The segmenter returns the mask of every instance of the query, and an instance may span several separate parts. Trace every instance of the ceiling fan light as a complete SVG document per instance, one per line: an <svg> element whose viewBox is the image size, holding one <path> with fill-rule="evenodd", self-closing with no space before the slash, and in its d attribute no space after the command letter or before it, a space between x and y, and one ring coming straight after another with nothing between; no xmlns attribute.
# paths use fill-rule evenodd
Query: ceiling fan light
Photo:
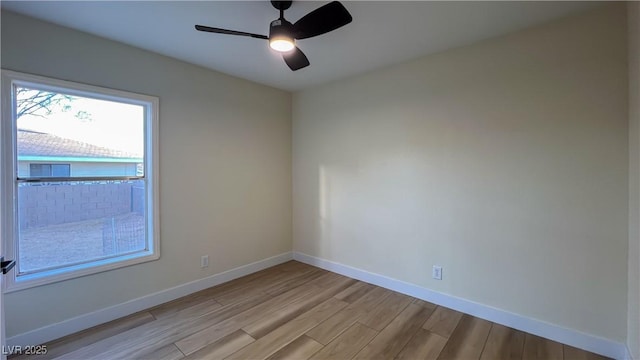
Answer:
<svg viewBox="0 0 640 360"><path fill-rule="evenodd" d="M295 46L294 43L293 39L292 39L285 37L281 37L277 38L274 38L270 39L269 44L272 49L277 51L280 52L287 52L293 50Z"/></svg>
<svg viewBox="0 0 640 360"><path fill-rule="evenodd" d="M295 41L293 35L293 25L283 18L281 13L281 17L271 22L269 32L269 43L270 47L276 51L281 52L289 52L295 48Z"/></svg>

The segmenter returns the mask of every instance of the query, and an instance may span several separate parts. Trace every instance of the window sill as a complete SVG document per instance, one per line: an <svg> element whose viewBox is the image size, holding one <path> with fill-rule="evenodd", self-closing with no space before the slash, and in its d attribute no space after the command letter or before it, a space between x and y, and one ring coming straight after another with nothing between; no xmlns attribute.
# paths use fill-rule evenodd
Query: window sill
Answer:
<svg viewBox="0 0 640 360"><path fill-rule="evenodd" d="M103 272L129 266L152 261L159 259L161 255L148 250L120 256L67 267L23 275L12 274L5 283L4 293L9 293L58 282Z"/></svg>

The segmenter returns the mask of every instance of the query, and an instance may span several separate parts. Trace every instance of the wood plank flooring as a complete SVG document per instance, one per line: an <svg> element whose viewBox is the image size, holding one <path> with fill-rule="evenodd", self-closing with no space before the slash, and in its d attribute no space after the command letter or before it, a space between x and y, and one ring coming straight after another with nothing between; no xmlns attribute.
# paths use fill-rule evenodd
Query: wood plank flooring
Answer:
<svg viewBox="0 0 640 360"><path fill-rule="evenodd" d="M598 355L522 332L401 294L294 261L285 263L138 313L47 343L48 354L37 359L284 359L493 359L605 359ZM24 359L12 356L11 360Z"/></svg>

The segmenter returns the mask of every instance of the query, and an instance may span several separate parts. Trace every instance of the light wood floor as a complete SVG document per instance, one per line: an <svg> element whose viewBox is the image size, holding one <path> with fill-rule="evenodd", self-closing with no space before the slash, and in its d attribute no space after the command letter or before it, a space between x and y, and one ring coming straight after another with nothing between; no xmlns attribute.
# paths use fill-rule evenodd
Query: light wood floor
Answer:
<svg viewBox="0 0 640 360"><path fill-rule="evenodd" d="M401 294L300 263L292 261L121 319L48 343L48 355L36 358L93 359L366 359L596 359L600 356L464 314Z"/></svg>

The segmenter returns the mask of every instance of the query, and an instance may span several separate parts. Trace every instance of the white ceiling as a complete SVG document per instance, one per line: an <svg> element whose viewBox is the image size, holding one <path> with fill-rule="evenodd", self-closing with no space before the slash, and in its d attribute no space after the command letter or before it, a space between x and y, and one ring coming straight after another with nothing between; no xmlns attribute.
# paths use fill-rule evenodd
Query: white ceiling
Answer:
<svg viewBox="0 0 640 360"><path fill-rule="evenodd" d="M508 2L455 1L451 2L342 1L353 17L353 22L328 34L299 41L298 46L308 56L311 66L292 73L278 54L271 50L265 40L199 32L194 30L194 24L198 24L268 35L269 22L278 17L278 13L268 1L4 1L0 3L2 8L114 40L256 82L287 90L297 90L413 59L428 54L486 39L601 5L597 2L548 1ZM292 22L329 1L295 1L284 17Z"/></svg>

